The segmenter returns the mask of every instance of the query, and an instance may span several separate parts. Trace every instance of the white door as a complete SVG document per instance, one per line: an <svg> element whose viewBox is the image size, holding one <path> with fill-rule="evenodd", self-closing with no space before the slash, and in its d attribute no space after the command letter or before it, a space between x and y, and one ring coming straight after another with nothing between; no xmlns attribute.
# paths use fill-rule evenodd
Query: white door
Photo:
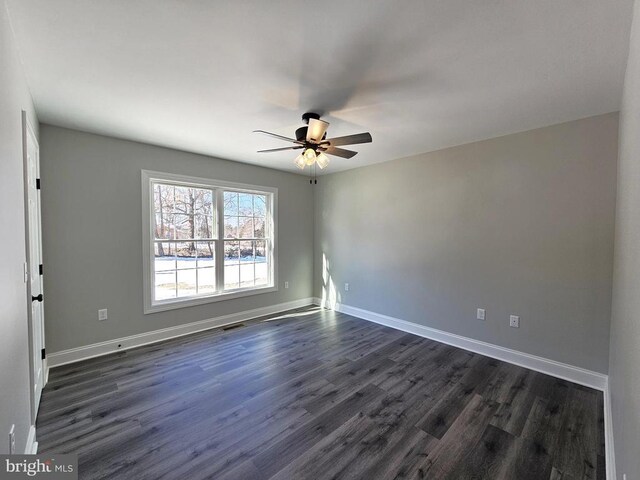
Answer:
<svg viewBox="0 0 640 480"><path fill-rule="evenodd" d="M39 147L34 132L26 117L27 113L23 112L23 143L25 167L25 181L27 210L26 214L27 227L28 267L29 320L32 390L32 413L34 424L37 414L41 395L45 380L43 295L42 268L41 221L41 213L39 167Z"/></svg>

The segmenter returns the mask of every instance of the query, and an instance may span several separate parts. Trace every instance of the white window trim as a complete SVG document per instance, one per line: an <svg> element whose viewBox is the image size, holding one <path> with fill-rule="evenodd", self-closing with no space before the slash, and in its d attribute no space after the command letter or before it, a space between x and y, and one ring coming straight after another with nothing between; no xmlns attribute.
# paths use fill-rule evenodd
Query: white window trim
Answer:
<svg viewBox="0 0 640 480"><path fill-rule="evenodd" d="M278 248L277 235L278 231L277 216L277 207L278 189L273 187L267 187L161 172L141 170L142 192L142 217L144 313L147 314L198 305L278 291ZM270 228L272 235L271 262L271 285L250 289L217 293L205 296L192 297L183 299L174 299L153 303L151 287L154 283L152 278L153 252L151 246L154 239L152 200L153 191L151 187L152 182L165 182L212 188L225 188L252 193L266 193L271 195L270 210L268 217L271 221ZM225 232L219 232L218 244L223 244L224 239L220 237ZM216 262L220 261L220 257L216 256Z"/></svg>

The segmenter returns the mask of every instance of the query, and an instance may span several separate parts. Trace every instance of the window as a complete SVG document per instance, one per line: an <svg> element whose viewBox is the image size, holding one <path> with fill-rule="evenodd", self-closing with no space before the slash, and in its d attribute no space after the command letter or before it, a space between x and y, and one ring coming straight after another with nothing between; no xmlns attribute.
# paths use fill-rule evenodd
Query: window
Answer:
<svg viewBox="0 0 640 480"><path fill-rule="evenodd" d="M167 174L143 171L143 211L147 220L144 227L145 277L145 313L221 300L276 290L275 273L275 213L276 189Z"/></svg>

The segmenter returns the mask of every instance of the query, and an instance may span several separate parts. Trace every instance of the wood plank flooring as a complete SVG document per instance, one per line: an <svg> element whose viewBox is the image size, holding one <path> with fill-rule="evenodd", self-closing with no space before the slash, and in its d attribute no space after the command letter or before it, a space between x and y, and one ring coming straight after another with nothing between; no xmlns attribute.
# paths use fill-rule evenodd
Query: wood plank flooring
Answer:
<svg viewBox="0 0 640 480"><path fill-rule="evenodd" d="M40 453L78 453L81 479L423 479L605 479L603 393L532 371L332 311L310 307L266 319L258 319L233 330L213 330L53 369L43 394L37 425Z"/></svg>

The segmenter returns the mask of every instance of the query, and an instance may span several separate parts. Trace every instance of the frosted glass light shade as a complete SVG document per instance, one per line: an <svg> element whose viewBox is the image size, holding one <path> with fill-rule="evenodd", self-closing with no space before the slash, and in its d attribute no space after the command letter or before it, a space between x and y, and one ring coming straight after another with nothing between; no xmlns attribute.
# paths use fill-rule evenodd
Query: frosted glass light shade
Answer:
<svg viewBox="0 0 640 480"><path fill-rule="evenodd" d="M329 125L330 124L326 122L318 119L310 119L307 134L306 141L314 143L320 143Z"/></svg>
<svg viewBox="0 0 640 480"><path fill-rule="evenodd" d="M320 169L323 169L329 165L330 160L328 156L325 153L321 152L316 158L316 160L317 164Z"/></svg>
<svg viewBox="0 0 640 480"><path fill-rule="evenodd" d="M294 161L294 162L296 166L297 167L302 170L305 168L306 164L305 157L301 154L299 154Z"/></svg>

